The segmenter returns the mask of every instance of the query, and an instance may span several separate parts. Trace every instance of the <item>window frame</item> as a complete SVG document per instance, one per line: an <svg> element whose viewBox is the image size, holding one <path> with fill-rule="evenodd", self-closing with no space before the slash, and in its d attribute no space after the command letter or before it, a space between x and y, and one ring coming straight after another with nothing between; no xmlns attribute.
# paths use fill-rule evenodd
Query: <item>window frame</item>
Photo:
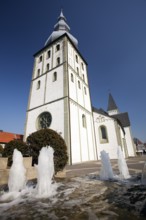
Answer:
<svg viewBox="0 0 146 220"><path fill-rule="evenodd" d="M47 53L47 58L48 60L51 56L51 50L48 50Z"/></svg>
<svg viewBox="0 0 146 220"><path fill-rule="evenodd" d="M108 140L108 136L107 127L105 125L101 125L99 128L99 131L100 143L104 144L102 143L108 143L109 141ZM103 131L103 129L104 129L104 130Z"/></svg>
<svg viewBox="0 0 146 220"><path fill-rule="evenodd" d="M41 81L39 79L37 82L37 88L35 89L39 90L41 86Z"/></svg>
<svg viewBox="0 0 146 220"><path fill-rule="evenodd" d="M79 74L79 68L78 67L76 68L77 74L78 76Z"/></svg>
<svg viewBox="0 0 146 220"><path fill-rule="evenodd" d="M85 76L86 75L82 74L83 81L85 82Z"/></svg>
<svg viewBox="0 0 146 220"><path fill-rule="evenodd" d="M74 82L74 76L72 72L71 74L71 82L75 83Z"/></svg>
<svg viewBox="0 0 146 220"><path fill-rule="evenodd" d="M46 111L44 112L43 112L37 117L36 122L36 126L37 130L48 128L51 126L52 120L52 116L50 112ZM46 119L44 122L43 118L47 118Z"/></svg>
<svg viewBox="0 0 146 220"><path fill-rule="evenodd" d="M75 59L78 64L78 55L76 53L75 58Z"/></svg>
<svg viewBox="0 0 146 220"><path fill-rule="evenodd" d="M82 70L84 70L84 66L83 62L81 62Z"/></svg>
<svg viewBox="0 0 146 220"><path fill-rule="evenodd" d="M50 69L50 64L48 62L46 65L46 71L49 71Z"/></svg>
<svg viewBox="0 0 146 220"><path fill-rule="evenodd" d="M60 50L60 45L59 42L56 46L56 52Z"/></svg>
<svg viewBox="0 0 146 220"><path fill-rule="evenodd" d="M40 56L39 57L39 63L43 62L42 61L42 57L43 59L42 55Z"/></svg>
<svg viewBox="0 0 146 220"><path fill-rule="evenodd" d="M57 57L56 62L57 67L59 64L60 66L61 60L60 62L60 57Z"/></svg>
<svg viewBox="0 0 146 220"><path fill-rule="evenodd" d="M41 76L40 75L40 69L41 68L37 69L37 77Z"/></svg>
<svg viewBox="0 0 146 220"><path fill-rule="evenodd" d="M86 118L85 114L82 114L82 125L85 129L87 127Z"/></svg>
<svg viewBox="0 0 146 220"><path fill-rule="evenodd" d="M78 88L81 89L81 84L79 79L78 82Z"/></svg>
<svg viewBox="0 0 146 220"><path fill-rule="evenodd" d="M57 81L57 72L55 72L57 71L53 72L53 77L52 81L54 82Z"/></svg>

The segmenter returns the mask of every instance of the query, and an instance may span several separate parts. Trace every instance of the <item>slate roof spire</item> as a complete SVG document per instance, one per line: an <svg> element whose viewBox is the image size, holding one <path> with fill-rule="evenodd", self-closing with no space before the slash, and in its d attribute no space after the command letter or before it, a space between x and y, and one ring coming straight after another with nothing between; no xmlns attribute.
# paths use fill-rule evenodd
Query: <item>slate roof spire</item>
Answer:
<svg viewBox="0 0 146 220"><path fill-rule="evenodd" d="M107 111L110 111L117 110L117 114L118 112L118 108L111 94L112 93L109 93L108 106Z"/></svg>

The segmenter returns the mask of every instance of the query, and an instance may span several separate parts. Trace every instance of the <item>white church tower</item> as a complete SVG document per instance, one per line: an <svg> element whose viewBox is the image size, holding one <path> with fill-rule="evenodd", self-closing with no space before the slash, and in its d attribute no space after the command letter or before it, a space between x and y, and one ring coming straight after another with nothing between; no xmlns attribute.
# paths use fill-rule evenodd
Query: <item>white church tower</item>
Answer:
<svg viewBox="0 0 146 220"><path fill-rule="evenodd" d="M62 11L52 33L47 40L44 47L34 55L34 65L31 84L25 128L25 141L27 136L36 131L43 128L50 128L58 132L64 139L68 148L69 164L78 163L97 159L95 142L92 112L87 72L87 64L78 49L78 40L69 33L70 29L67 23Z"/></svg>

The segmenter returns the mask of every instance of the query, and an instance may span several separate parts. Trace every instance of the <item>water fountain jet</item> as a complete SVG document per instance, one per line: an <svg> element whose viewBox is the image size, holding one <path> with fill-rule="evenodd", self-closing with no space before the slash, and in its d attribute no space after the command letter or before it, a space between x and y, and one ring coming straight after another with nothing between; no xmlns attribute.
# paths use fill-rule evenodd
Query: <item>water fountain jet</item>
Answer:
<svg viewBox="0 0 146 220"><path fill-rule="evenodd" d="M53 157L54 151L52 147L43 147L40 152L38 160L38 165L35 165L37 170L37 184L36 188L37 190L37 194L40 196L48 196L52 194L53 192L52 180L54 173L54 162Z"/></svg>
<svg viewBox="0 0 146 220"><path fill-rule="evenodd" d="M127 166L126 161L123 155L123 153L120 146L118 146L117 150L118 160L118 164L120 175L120 179L126 179L130 178L129 171Z"/></svg>
<svg viewBox="0 0 146 220"><path fill-rule="evenodd" d="M114 176L112 168L109 157L108 152L107 154L104 150L102 151L101 152L101 162L102 164L100 174L100 179L105 180L114 179Z"/></svg>
<svg viewBox="0 0 146 220"><path fill-rule="evenodd" d="M24 189L26 184L26 170L23 163L23 157L21 153L21 152L16 149L14 149L13 156L13 163L10 169L9 177L8 182L9 193L10 192L18 192Z"/></svg>

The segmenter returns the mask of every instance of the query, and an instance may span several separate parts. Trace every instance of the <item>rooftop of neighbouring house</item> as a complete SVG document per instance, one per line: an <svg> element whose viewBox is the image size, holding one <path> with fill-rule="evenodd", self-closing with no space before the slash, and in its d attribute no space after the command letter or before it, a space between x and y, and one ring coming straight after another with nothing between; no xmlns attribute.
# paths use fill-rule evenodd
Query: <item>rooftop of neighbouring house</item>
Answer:
<svg viewBox="0 0 146 220"><path fill-rule="evenodd" d="M22 134L18 134L7 132L3 132L5 131L0 130L0 143L7 143L11 141L16 139L19 140L23 140L23 135Z"/></svg>

